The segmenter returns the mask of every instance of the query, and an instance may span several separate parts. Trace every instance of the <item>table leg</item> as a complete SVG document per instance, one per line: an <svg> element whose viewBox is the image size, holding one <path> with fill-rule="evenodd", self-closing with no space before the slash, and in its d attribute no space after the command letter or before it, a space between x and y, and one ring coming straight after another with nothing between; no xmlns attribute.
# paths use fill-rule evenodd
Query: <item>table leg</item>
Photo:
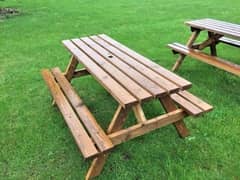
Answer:
<svg viewBox="0 0 240 180"><path fill-rule="evenodd" d="M187 47L191 47L197 38L200 32L200 30L196 30L192 32L192 34L189 39L186 45ZM180 54L179 58L177 59L172 69L172 71L174 71L178 70L178 69L182 63L186 56L187 55Z"/></svg>
<svg viewBox="0 0 240 180"><path fill-rule="evenodd" d="M217 42L213 42L210 46L210 52L212 56L217 56L216 43ZM210 32L208 32L208 36L210 39L214 37L214 33Z"/></svg>
<svg viewBox="0 0 240 180"><path fill-rule="evenodd" d="M70 82L73 77L74 73L75 69L76 70L78 63L77 59L73 56L72 56L68 65L64 74L67 80Z"/></svg>
<svg viewBox="0 0 240 180"><path fill-rule="evenodd" d="M146 118L143 110L141 104L136 104L138 105L133 106L133 110L136 118L139 124L140 123L147 121L147 119Z"/></svg>
<svg viewBox="0 0 240 180"><path fill-rule="evenodd" d="M177 109L176 105L175 104L170 97L171 96L166 96L158 99L160 100L160 101L162 105L166 112L171 112ZM181 120L176 122L175 121L174 125L180 137L184 138L185 137L189 135L189 132L183 120Z"/></svg>
<svg viewBox="0 0 240 180"><path fill-rule="evenodd" d="M121 106L119 105L107 130L108 134L115 132L121 129L127 117L129 110L130 109L125 109ZM86 180L87 180L99 175L101 172L103 168L105 163L108 156L108 153L104 154L102 154L95 158L92 163L90 167L86 176Z"/></svg>

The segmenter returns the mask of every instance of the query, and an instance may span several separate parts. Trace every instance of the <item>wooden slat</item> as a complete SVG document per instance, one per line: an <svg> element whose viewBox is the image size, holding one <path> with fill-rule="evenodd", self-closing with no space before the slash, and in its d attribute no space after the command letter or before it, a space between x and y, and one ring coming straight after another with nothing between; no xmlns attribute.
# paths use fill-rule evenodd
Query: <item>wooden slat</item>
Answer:
<svg viewBox="0 0 240 180"><path fill-rule="evenodd" d="M124 142L134 138L150 132L161 127L171 124L180 120L186 116L186 114L182 109L178 109L178 110L168 113L146 121L142 123L129 127L129 128L118 131L109 135L109 137L112 141L114 145L116 145Z"/></svg>
<svg viewBox="0 0 240 180"><path fill-rule="evenodd" d="M91 40L92 39L100 45L106 49L114 56L116 56L129 65L137 70L150 79L154 82L158 84L162 88L166 89L166 91L171 92L176 92L180 89L179 88L178 86L162 76L152 70L144 65L140 63L134 59L130 56L125 53L124 53L106 41L105 41L97 36L91 36Z"/></svg>
<svg viewBox="0 0 240 180"><path fill-rule="evenodd" d="M204 19L204 22L210 23L216 25L214 26L222 27L228 30L233 30L239 32L240 30L240 26L239 24L235 24L228 22L218 20L212 19Z"/></svg>
<svg viewBox="0 0 240 180"><path fill-rule="evenodd" d="M178 43L175 43L167 45L175 51L185 55L188 55L199 60L209 64L217 67L224 70L232 73L236 75L240 76L240 65L235 64L228 61L222 59L218 57L208 55L198 50L192 49L189 48L185 46Z"/></svg>
<svg viewBox="0 0 240 180"><path fill-rule="evenodd" d="M201 109L205 112L211 111L213 108L213 107L199 98L195 96L187 91L179 91L178 94L186 99Z"/></svg>
<svg viewBox="0 0 240 180"><path fill-rule="evenodd" d="M231 33L238 33L238 29L237 31L239 25L237 25L237 23L235 28L232 27L232 25L226 22L222 21L218 21L211 19L213 20L209 19L201 19L199 20L195 20L186 22L187 24L189 23L196 26L199 26L205 29L208 28L214 28L211 30L215 31L213 30L220 30L224 32Z"/></svg>
<svg viewBox="0 0 240 180"><path fill-rule="evenodd" d="M52 71L58 83L71 104L79 117L81 121L84 125L94 141L101 152L106 151L114 147L111 141L98 124L96 120L92 114L83 102L71 85L67 80L62 74L59 68L53 68Z"/></svg>
<svg viewBox="0 0 240 180"><path fill-rule="evenodd" d="M239 32L240 31L235 28L232 28L228 25L227 24L223 24L223 22L211 21L207 19L208 20L200 21L201 24L207 25L205 26L210 26L214 28L220 29L224 31L229 33L233 33L237 35Z"/></svg>
<svg viewBox="0 0 240 180"><path fill-rule="evenodd" d="M42 70L42 75L52 94L56 103L64 118L66 123L68 126L76 142L84 157L85 158L89 158L98 154L98 150L95 147L92 141L88 135L84 128L81 124L77 116L72 109L71 105L68 102L66 98L62 92L60 88L54 79L54 78L50 71L45 69L46 70Z"/></svg>
<svg viewBox="0 0 240 180"><path fill-rule="evenodd" d="M110 52L105 49L89 38L82 38L82 39L86 44L97 52L115 66L135 81L145 89L150 92L153 96L161 96L165 94L165 90L157 85L157 84L153 82L149 79L141 74L141 73L137 71L127 64L119 59L119 58L110 54Z"/></svg>
<svg viewBox="0 0 240 180"><path fill-rule="evenodd" d="M133 104L137 102L137 99L131 95L128 91L117 82L109 75L95 63L86 55L75 45L69 40L67 40L63 41L63 43L68 50L73 54L75 55L79 62L80 61L86 68L105 89L120 103L123 107L132 105Z"/></svg>
<svg viewBox="0 0 240 180"><path fill-rule="evenodd" d="M187 112L191 115L195 116L200 115L203 111L198 107L186 99L181 96L177 94L173 94L169 96L180 106Z"/></svg>
<svg viewBox="0 0 240 180"><path fill-rule="evenodd" d="M207 31L213 32L224 35L232 37L238 39L240 39L240 31L232 29L227 29L226 27L228 26L222 27L224 26L219 26L210 22L202 20L196 20L192 21L187 21L186 24L192 27L204 30L209 30Z"/></svg>
<svg viewBox="0 0 240 180"><path fill-rule="evenodd" d="M145 57L134 51L122 44L113 39L108 36L104 34L102 34L98 36L112 45L117 48L121 51L127 54L134 59L148 67L160 75L164 77L170 81L174 83L183 89L187 89L191 87L191 83L170 71L164 68L152 61Z"/></svg>
<svg viewBox="0 0 240 180"><path fill-rule="evenodd" d="M218 40L218 41L223 43L231 45L236 47L240 47L240 41L229 38L223 37Z"/></svg>
<svg viewBox="0 0 240 180"><path fill-rule="evenodd" d="M129 92L139 100L139 102L144 100L152 98L153 96L131 79L125 74L119 70L119 69L114 66L92 49L89 46L79 39L73 39L72 42L73 42L83 51L96 63L110 75L125 88ZM84 38L85 40L89 38Z"/></svg>

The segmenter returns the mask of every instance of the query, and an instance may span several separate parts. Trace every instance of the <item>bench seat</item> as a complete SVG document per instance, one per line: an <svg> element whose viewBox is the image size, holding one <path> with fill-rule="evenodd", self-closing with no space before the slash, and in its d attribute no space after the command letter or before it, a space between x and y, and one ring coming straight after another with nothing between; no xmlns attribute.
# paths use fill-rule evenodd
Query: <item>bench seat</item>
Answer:
<svg viewBox="0 0 240 180"><path fill-rule="evenodd" d="M236 47L240 47L240 41L233 39L225 37L223 37L219 39L218 42L219 42L231 45Z"/></svg>
<svg viewBox="0 0 240 180"><path fill-rule="evenodd" d="M213 108L212 106L195 96L189 92L187 91L181 91L177 93L171 95L172 100L174 101L190 115L194 116L198 116L206 112L208 112L212 110Z"/></svg>
<svg viewBox="0 0 240 180"><path fill-rule="evenodd" d="M187 55L193 58L195 58L201 61L206 63L217 67L224 70L232 73L236 75L240 76L240 65L235 64L218 57L209 55L200 51L196 49L193 49L179 43L171 43L173 44L168 44L168 48L169 46L173 51L175 53L179 53L185 55Z"/></svg>
<svg viewBox="0 0 240 180"><path fill-rule="evenodd" d="M59 68L53 68L51 71L47 69L42 70L42 75L52 94L56 103L64 118L77 144L85 159L94 157L101 153L108 151L114 147L111 141L102 129L98 124L96 120L87 107L83 102L79 96L72 87Z"/></svg>

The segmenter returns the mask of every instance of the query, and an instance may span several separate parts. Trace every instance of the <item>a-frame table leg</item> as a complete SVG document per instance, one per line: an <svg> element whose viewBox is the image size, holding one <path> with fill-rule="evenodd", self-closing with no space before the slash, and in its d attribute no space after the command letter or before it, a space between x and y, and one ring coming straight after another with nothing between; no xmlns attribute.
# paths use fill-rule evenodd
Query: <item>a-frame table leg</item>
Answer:
<svg viewBox="0 0 240 180"><path fill-rule="evenodd" d="M216 42L214 41L210 46L210 52L212 56L217 56ZM214 33L210 32L208 32L208 36L209 38L213 38L214 37Z"/></svg>
<svg viewBox="0 0 240 180"><path fill-rule="evenodd" d="M74 73L74 72L76 69L79 62L78 61L74 56L72 56L68 65L66 69L64 74L66 78L69 82L72 80Z"/></svg>
<svg viewBox="0 0 240 180"><path fill-rule="evenodd" d="M129 110L130 109L126 108L125 109L121 106L119 105L108 128L107 133L109 134L117 131L121 129L127 117ZM108 153L104 154L102 154L95 158L92 163L88 171L86 176L86 180L88 180L99 175L101 172L103 168L105 163L108 156Z"/></svg>
<svg viewBox="0 0 240 180"><path fill-rule="evenodd" d="M171 112L177 109L177 108L175 104L170 97L171 96L167 96L159 98L160 101L162 105L166 112ZM181 120L176 122L175 121L174 125L180 137L184 138L185 137L189 135L189 132L183 120Z"/></svg>
<svg viewBox="0 0 240 180"><path fill-rule="evenodd" d="M189 39L186 45L187 47L191 47L197 38L200 32L199 30L194 30L192 33L192 34ZM182 63L186 56L187 55L181 54L180 54L178 59L176 61L172 69L172 71L174 71L178 70L178 69Z"/></svg>

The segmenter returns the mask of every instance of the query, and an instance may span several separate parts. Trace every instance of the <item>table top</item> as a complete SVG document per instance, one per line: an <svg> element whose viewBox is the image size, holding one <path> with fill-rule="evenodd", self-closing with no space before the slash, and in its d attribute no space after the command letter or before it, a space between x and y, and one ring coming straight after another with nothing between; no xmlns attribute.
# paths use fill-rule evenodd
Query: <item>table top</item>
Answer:
<svg viewBox="0 0 240 180"><path fill-rule="evenodd" d="M147 58L134 51L106 35L102 34L103 35L96 35L88 37L78 38L63 41L64 45L93 76L97 80L120 104L124 106L159 97L186 89L191 88L191 83L181 77L166 69Z"/></svg>
<svg viewBox="0 0 240 180"><path fill-rule="evenodd" d="M190 21L185 22L185 24L194 28L202 30L206 30L212 32L229 37L239 40L240 40L240 25L228 22L212 19L206 18L208 19L202 19Z"/></svg>

